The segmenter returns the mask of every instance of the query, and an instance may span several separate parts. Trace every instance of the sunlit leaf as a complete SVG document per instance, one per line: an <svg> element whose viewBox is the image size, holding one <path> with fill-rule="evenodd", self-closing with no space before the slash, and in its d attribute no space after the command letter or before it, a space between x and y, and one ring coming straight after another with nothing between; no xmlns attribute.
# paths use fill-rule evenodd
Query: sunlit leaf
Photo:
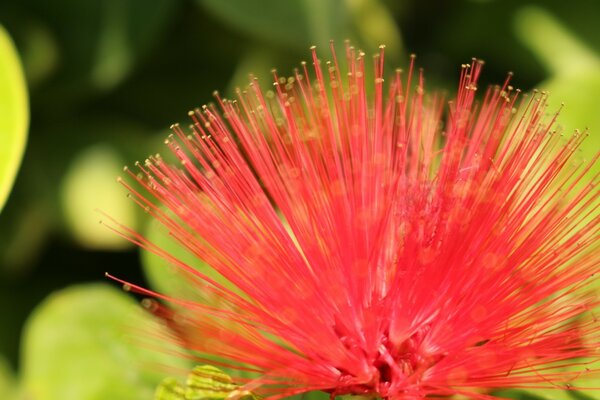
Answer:
<svg viewBox="0 0 600 400"><path fill-rule="evenodd" d="M600 106L597 101L600 96L600 54L596 53L570 32L556 17L539 7L525 7L517 13L515 28L520 39L545 66L552 75L549 79L539 84L540 89L550 91L549 111L554 112L564 103L559 119L559 126L567 135L577 130L586 131L590 135L584 142L577 157L584 160L592 158L600 149ZM600 171L600 163L590 171L590 177Z"/></svg>
<svg viewBox="0 0 600 400"><path fill-rule="evenodd" d="M187 370L189 366L182 359L170 356L154 342L165 335L165 328L141 310L135 301L122 292L106 284L89 284L69 288L51 295L33 312L25 328L22 368L23 386L26 398L38 400L96 400L101 399L150 400L158 383L166 376Z"/></svg>
<svg viewBox="0 0 600 400"><path fill-rule="evenodd" d="M551 74L550 78L538 85L540 89L550 92L548 112L555 112L563 105L558 122L558 128L568 135L576 130L585 131L589 133L574 161L588 160L596 154L600 148L600 111L597 100L600 96L600 56L596 53L564 26L558 18L540 7L529 6L521 8L517 13L514 22L515 30L522 43L526 45ZM596 390L573 390L533 389L528 391L520 390L505 391L500 394L509 398L539 400L588 400L596 398ZM598 163L590 172L589 177L600 171ZM593 380L586 386L597 386Z"/></svg>
<svg viewBox="0 0 600 400"><path fill-rule="evenodd" d="M125 225L135 228L137 208L133 202L125 197L125 193L116 182L117 176L121 173L124 163L114 149L105 145L95 145L81 152L73 162L68 171L61 186L62 204L67 223L75 239L85 247L97 249L121 249L131 244L98 222L101 216L95 210L101 210Z"/></svg>
<svg viewBox="0 0 600 400"><path fill-rule="evenodd" d="M595 70L600 74L600 57L584 44L580 39L575 36L554 16L540 7L528 6L520 9L515 18L515 29L521 41L531 49L539 60L545 65L552 74L558 76L575 75L583 71Z"/></svg>
<svg viewBox="0 0 600 400"><path fill-rule="evenodd" d="M0 25L0 211L7 200L21 161L26 142L29 116L27 88L17 52L7 32Z"/></svg>
<svg viewBox="0 0 600 400"><path fill-rule="evenodd" d="M583 143L578 157L588 160L600 150L600 106L598 102L600 95L600 68L596 71L588 71L575 75L566 77L558 76L540 84L540 88L550 92L550 109L556 110L560 107L560 103L564 103L564 107L561 111L559 118L559 124L565 133L570 133L577 129L581 131L586 130L589 135ZM598 163L591 172L600 171L600 167Z"/></svg>

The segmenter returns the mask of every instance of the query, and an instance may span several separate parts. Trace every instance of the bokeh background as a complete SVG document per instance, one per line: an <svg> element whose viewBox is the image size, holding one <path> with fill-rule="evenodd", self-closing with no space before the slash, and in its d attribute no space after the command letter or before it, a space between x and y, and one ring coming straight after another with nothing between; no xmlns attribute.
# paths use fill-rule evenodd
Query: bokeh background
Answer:
<svg viewBox="0 0 600 400"><path fill-rule="evenodd" d="M410 53L417 53L417 64L425 69L427 86L454 92L460 65L475 57L486 60L483 83L498 83L514 70L514 85L527 91L538 87L552 92L552 108L565 101L560 123L566 131L589 128L592 134L582 153L589 154L600 147L600 1L452 0L3 0L0 4L0 22L14 46L0 46L0 68L16 55L22 69L0 78L0 107L28 96L29 116L24 107L10 115L0 108L0 147L8 148L7 143L28 141L13 189L0 215L0 399L59 400L118 399L149 399L164 373L152 367L165 361L128 344L121 325L136 315L137 300L103 275L107 271L139 284L169 291L179 284L159 270L162 262L140 252L97 221L103 218L95 209L101 209L122 222L162 241L161 232L134 206L116 180L124 165L164 149L162 142L172 122L185 122L187 110L211 101L215 89L229 96L237 86L243 86L252 72L268 85L272 66L286 74L309 56L308 47L315 43L325 56L330 38L340 44L347 38L369 53L385 42L388 67L405 66ZM1 152L0 173L14 174L20 157L18 144L9 156ZM516 398L572 398L571 394L536 393L511 393ZM2 118L22 121L12 129L3 129ZM26 84L19 86L20 72Z"/></svg>

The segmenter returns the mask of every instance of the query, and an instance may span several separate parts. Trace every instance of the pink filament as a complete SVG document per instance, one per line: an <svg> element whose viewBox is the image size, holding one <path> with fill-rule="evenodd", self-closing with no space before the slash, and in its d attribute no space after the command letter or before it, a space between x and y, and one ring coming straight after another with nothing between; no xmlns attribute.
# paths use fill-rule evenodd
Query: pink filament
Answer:
<svg viewBox="0 0 600 400"><path fill-rule="evenodd" d="M174 264L204 296L219 299L215 304L145 292L176 304L175 313L163 311L178 328L172 339L202 358L208 355L218 356L224 365L261 372L259 393L279 397L310 390L376 395L400 399L414 399L429 395L466 394L475 398L490 398L480 391L500 387L558 387L592 372L584 363L599 359L598 327L592 312L599 302L586 288L599 268L599 177L588 172L597 159L581 161L576 152L586 134L563 137L553 129L554 118L546 119L546 93L536 93L527 98L506 83L488 89L480 103L475 99L482 61L462 66L457 97L447 104L441 95L425 96L423 73L414 74L414 58L406 77L399 71L384 85L383 50L374 58L374 77L367 77L364 54L347 45L345 62L322 63L312 51L315 78L311 80L306 63L288 79L274 74L274 91L262 92L256 79L232 101L216 96L217 103L190 113L194 125L188 135L176 124L167 143L183 167L171 166L155 155L123 182L137 202L165 226L180 245L211 266L233 284L233 288L215 282L126 227L116 224L116 231ZM561 368L581 364L580 372L566 372Z"/></svg>

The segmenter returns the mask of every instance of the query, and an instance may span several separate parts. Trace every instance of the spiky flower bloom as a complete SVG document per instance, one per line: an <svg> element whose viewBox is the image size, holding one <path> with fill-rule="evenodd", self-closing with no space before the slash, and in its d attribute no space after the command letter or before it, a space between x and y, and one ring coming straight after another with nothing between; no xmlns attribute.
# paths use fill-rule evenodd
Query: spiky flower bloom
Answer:
<svg viewBox="0 0 600 400"><path fill-rule="evenodd" d="M194 123L188 134L176 124L167 144L182 163L178 168L155 156L148 160L124 182L136 200L167 228L180 245L214 268L232 284L227 286L211 279L125 227L117 227L127 237L174 264L207 301L175 298L146 292L175 304L176 340L199 358L218 356L219 363L259 374L246 386L264 395L282 396L316 389L338 394L362 394L394 399L413 399L460 394L485 400L487 388L565 387L592 370L588 363L599 359L599 327L592 314L598 302L589 287L599 267L599 205L598 176L585 175L598 157L585 161L576 152L585 134L564 137L554 131L554 115L546 116L546 93L524 96L508 84L489 88L480 100L475 100L482 61L462 66L457 97L447 102L440 94L426 95L422 74L397 72L384 84L383 51L374 59L374 76L367 77L364 54L346 46L346 63L333 59L323 66L313 49L313 72L305 65L290 78L275 76L274 91L263 92L255 80L231 102L216 95L216 103L190 113Z"/></svg>

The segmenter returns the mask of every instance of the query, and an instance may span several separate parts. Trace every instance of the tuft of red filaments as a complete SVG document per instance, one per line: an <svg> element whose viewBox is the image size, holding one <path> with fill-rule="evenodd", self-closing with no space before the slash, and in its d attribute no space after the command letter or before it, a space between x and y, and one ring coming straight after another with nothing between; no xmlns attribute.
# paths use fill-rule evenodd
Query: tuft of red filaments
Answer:
<svg viewBox="0 0 600 400"><path fill-rule="evenodd" d="M587 132L563 136L555 126L556 114L547 114L547 93L522 94L508 83L490 88L477 100L477 84L483 64L479 59L462 66L456 98L448 101L440 94L426 94L422 72L399 70L384 83L384 50L375 56L372 74L364 54L347 44L344 63L332 51L332 62L322 63L312 49L312 69L305 64L290 77L275 76L272 90L262 91L256 79L232 101L215 94L216 103L189 113L194 123L188 133L177 124L166 142L181 164L171 166L156 154L121 181L136 201L158 220L181 246L221 274L230 284L213 280L130 229L113 221L113 229L142 247L163 257L197 288L197 300L155 293L132 284L135 289L164 301L161 313L178 332L170 338L198 358L256 374L245 385L258 393L276 398L313 390L397 399L414 399L461 394L477 399L490 399L493 388L577 388L577 381L596 371L592 363L600 359L600 325L593 314L599 302L592 288L600 265L598 174L589 173L599 156L585 161L577 151Z"/></svg>

